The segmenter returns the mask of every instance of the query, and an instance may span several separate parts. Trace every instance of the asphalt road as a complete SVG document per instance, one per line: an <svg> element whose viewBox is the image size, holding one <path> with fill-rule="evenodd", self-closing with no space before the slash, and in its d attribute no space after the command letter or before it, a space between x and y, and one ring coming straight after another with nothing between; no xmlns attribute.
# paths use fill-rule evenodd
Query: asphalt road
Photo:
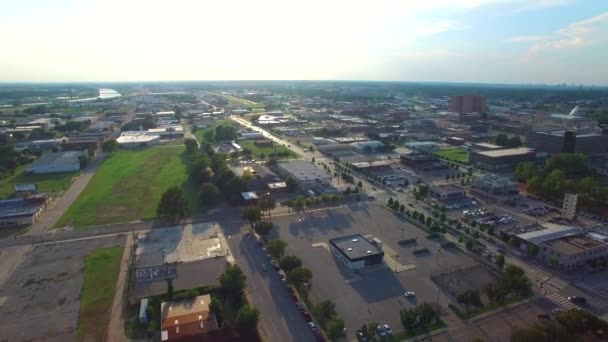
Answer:
<svg viewBox="0 0 608 342"><path fill-rule="evenodd" d="M282 283L277 273L273 270L261 248L251 236L245 233L247 230L243 223L238 224L234 222L219 223L223 229L234 257L247 277L247 284L248 300L261 312L259 327L263 339L270 341L314 341L315 338L285 287ZM261 269L263 264L267 270Z"/></svg>
<svg viewBox="0 0 608 342"><path fill-rule="evenodd" d="M80 174L68 189L47 208L33 225L28 234L32 235L42 233L52 228L65 212L81 193L94 175L98 167L102 164L105 157L102 155L93 160Z"/></svg>

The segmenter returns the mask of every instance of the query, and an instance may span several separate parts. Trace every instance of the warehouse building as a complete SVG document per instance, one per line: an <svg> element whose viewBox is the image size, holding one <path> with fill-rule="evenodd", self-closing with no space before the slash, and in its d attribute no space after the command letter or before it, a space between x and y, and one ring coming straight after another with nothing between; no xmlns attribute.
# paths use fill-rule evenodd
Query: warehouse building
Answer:
<svg viewBox="0 0 608 342"><path fill-rule="evenodd" d="M315 164L304 160L296 160L292 161L282 162L277 165L278 172L286 178L290 177L297 181L300 186L305 188L317 186L320 183L329 183L331 180L331 175L318 168Z"/></svg>
<svg viewBox="0 0 608 342"><path fill-rule="evenodd" d="M26 198L19 198L4 200L0 200L0 227L9 227L31 225L46 207L48 197L44 194L39 194Z"/></svg>
<svg viewBox="0 0 608 342"><path fill-rule="evenodd" d="M151 135L146 132L140 131L124 131L116 140L117 144L122 148L132 149L133 148L139 148L153 146L158 144L160 140L160 135Z"/></svg>
<svg viewBox="0 0 608 342"><path fill-rule="evenodd" d="M382 142L374 140L371 140L367 141L363 141L351 143L349 145L360 152L371 152L385 146L386 145Z"/></svg>
<svg viewBox="0 0 608 342"><path fill-rule="evenodd" d="M373 238L371 241L359 234L354 235L347 236L331 239L329 240L330 250L333 255L342 262L350 269L355 270L359 270L365 267L383 264L383 259L384 253L382 249L382 243L378 238Z"/></svg>
<svg viewBox="0 0 608 342"><path fill-rule="evenodd" d="M500 149L485 151L473 151L471 154L471 163L482 169L491 170L497 170L513 168L518 164L525 161L534 161L537 155L533 149L524 147L519 148Z"/></svg>
<svg viewBox="0 0 608 342"><path fill-rule="evenodd" d="M72 172L80 170L80 162L79 158L82 154L82 152L72 151L66 152L57 152L44 154L35 162L26 168L26 173L39 174L65 172Z"/></svg>
<svg viewBox="0 0 608 342"><path fill-rule="evenodd" d="M497 145L489 143L483 142L479 142L481 143L474 143L471 145L472 149L479 151L487 151L494 150L503 149L504 147Z"/></svg>

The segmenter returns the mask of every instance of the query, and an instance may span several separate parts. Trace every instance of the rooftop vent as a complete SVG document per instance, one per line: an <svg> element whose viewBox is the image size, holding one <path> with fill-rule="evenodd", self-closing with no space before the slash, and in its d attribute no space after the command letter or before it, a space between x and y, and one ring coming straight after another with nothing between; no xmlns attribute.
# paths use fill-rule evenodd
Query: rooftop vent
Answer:
<svg viewBox="0 0 608 342"><path fill-rule="evenodd" d="M353 238L352 241L353 242L358 242L358 239L357 238Z"/></svg>
<svg viewBox="0 0 608 342"><path fill-rule="evenodd" d="M354 248L349 248L351 247L347 248L347 251L352 251L353 249Z"/></svg>
<svg viewBox="0 0 608 342"><path fill-rule="evenodd" d="M370 250L365 251L368 253L366 254L370 254L373 252Z"/></svg>

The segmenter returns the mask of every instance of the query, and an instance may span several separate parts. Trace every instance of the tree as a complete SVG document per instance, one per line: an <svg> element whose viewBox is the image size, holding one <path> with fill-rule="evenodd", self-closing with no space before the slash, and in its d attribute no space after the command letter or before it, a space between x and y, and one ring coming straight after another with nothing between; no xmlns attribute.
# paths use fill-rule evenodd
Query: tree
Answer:
<svg viewBox="0 0 608 342"><path fill-rule="evenodd" d="M341 319L332 319L328 321L327 320L325 327L325 331L330 340L334 341L344 336L344 321Z"/></svg>
<svg viewBox="0 0 608 342"><path fill-rule="evenodd" d="M315 151L314 150L314 147L313 146L309 146L308 150L311 152Z"/></svg>
<svg viewBox="0 0 608 342"><path fill-rule="evenodd" d="M111 153L117 150L118 149L118 145L115 139L109 139L105 141L104 141L101 147L102 151L106 153Z"/></svg>
<svg viewBox="0 0 608 342"><path fill-rule="evenodd" d="M206 207L213 207L218 204L221 199L221 195L219 190L214 184L206 182L207 183L202 183L199 195L202 204Z"/></svg>
<svg viewBox="0 0 608 342"><path fill-rule="evenodd" d="M298 184L296 180L291 177L287 177L286 181L286 185L287 189L289 192L293 192L297 190L298 186Z"/></svg>
<svg viewBox="0 0 608 342"><path fill-rule="evenodd" d="M517 147L522 145L522 142L519 136L514 136L509 139L508 138L507 145L509 147Z"/></svg>
<svg viewBox="0 0 608 342"><path fill-rule="evenodd" d="M277 260L281 260L285 253L286 248L288 244L285 241L281 240L271 240L267 245L267 252Z"/></svg>
<svg viewBox="0 0 608 342"><path fill-rule="evenodd" d="M357 184L358 189L359 188L362 188L363 186L362 180L361 182L360 180Z"/></svg>
<svg viewBox="0 0 608 342"><path fill-rule="evenodd" d="M172 222L176 222L184 218L187 208L187 203L183 195L182 188L175 186L166 190L163 194L161 198L157 207L157 215L159 218L168 219Z"/></svg>
<svg viewBox="0 0 608 342"><path fill-rule="evenodd" d="M402 203L399 207L399 211L402 213L406 212L405 211L405 207Z"/></svg>
<svg viewBox="0 0 608 342"><path fill-rule="evenodd" d="M529 257L534 258L538 255L539 251L539 247L536 245L530 245L528 248L527 253Z"/></svg>
<svg viewBox="0 0 608 342"><path fill-rule="evenodd" d="M503 255L501 254L500 253L497 257L495 262L498 268L502 270L504 267L505 263L505 259Z"/></svg>
<svg viewBox="0 0 608 342"><path fill-rule="evenodd" d="M469 306L473 306L477 308L483 306L479 292L476 290L467 290L459 295L457 298L458 302L465 305L467 312L469 311Z"/></svg>
<svg viewBox="0 0 608 342"><path fill-rule="evenodd" d="M254 232L261 236L265 236L271 231L274 226L271 222L264 221L261 221L254 223Z"/></svg>
<svg viewBox="0 0 608 342"><path fill-rule="evenodd" d="M370 342L372 342L376 341L376 336L378 332L377 328L379 324L379 322L373 322L366 324L362 324L362 325L359 330L361 334L356 337L361 341L366 340Z"/></svg>
<svg viewBox="0 0 608 342"><path fill-rule="evenodd" d="M337 313L336 312L335 305L332 301L328 300L324 300L314 307L315 315L320 325L324 326L327 321L332 319L336 317Z"/></svg>
<svg viewBox="0 0 608 342"><path fill-rule="evenodd" d="M222 314L222 302L216 297L212 297L209 307L210 312L217 316Z"/></svg>
<svg viewBox="0 0 608 342"><path fill-rule="evenodd" d="M392 197L388 199L388 206L391 207L393 206L393 199Z"/></svg>
<svg viewBox="0 0 608 342"><path fill-rule="evenodd" d="M259 318L259 311L253 307L247 304L240 308L235 319L235 323L238 329L242 330L251 331L256 329Z"/></svg>
<svg viewBox="0 0 608 342"><path fill-rule="evenodd" d="M500 133L495 137L494 142L497 145L503 146L507 146L509 140L506 134L502 133Z"/></svg>
<svg viewBox="0 0 608 342"><path fill-rule="evenodd" d="M221 274L219 278L220 288L220 292L226 296L232 298L239 298L242 296L245 286L246 277L243 273L241 269L236 265L229 265L225 271Z"/></svg>
<svg viewBox="0 0 608 342"><path fill-rule="evenodd" d="M527 328L515 328L512 333L510 341L515 342L567 342L577 340L570 335L566 329L555 322L551 320L543 320L538 322Z"/></svg>
<svg viewBox="0 0 608 342"><path fill-rule="evenodd" d="M270 193L265 193L260 196L257 203L258 207L264 212L268 212L267 213L269 216L272 209L273 210L276 206L276 202Z"/></svg>
<svg viewBox="0 0 608 342"><path fill-rule="evenodd" d="M491 283L488 283L482 287L482 291L486 296L490 304L494 303L497 297L497 290L495 285Z"/></svg>
<svg viewBox="0 0 608 342"><path fill-rule="evenodd" d="M562 325L566 330L572 334L593 334L600 337L608 331L608 323L607 323L591 313L587 311L579 309L573 309L559 313L556 318L556 321Z"/></svg>
<svg viewBox="0 0 608 342"><path fill-rule="evenodd" d="M302 261L299 257L290 255L286 256L281 260L279 264L282 270L288 273L293 270L297 268L302 266Z"/></svg>
<svg viewBox="0 0 608 342"><path fill-rule="evenodd" d="M186 153L190 155L194 153L198 149L198 145L196 140L191 138L187 138L185 139L184 140L184 144L186 148Z"/></svg>
<svg viewBox="0 0 608 342"><path fill-rule="evenodd" d="M83 169L90 163L91 159L89 153L83 153L78 157L79 161L80 168Z"/></svg>
<svg viewBox="0 0 608 342"><path fill-rule="evenodd" d="M287 273L287 281L293 285L297 288L301 288L306 283L310 284L310 282L313 276L312 272L310 269L303 267L297 267Z"/></svg>
<svg viewBox="0 0 608 342"><path fill-rule="evenodd" d="M250 205L243 210L241 218L247 221L248 221L252 230L256 227L254 227L255 222L259 221L261 218L261 211L256 206Z"/></svg>

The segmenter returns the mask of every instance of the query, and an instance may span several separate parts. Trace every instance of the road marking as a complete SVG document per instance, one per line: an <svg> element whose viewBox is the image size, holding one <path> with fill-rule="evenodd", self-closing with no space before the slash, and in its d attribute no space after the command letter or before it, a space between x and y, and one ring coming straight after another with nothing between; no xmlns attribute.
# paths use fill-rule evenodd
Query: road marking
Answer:
<svg viewBox="0 0 608 342"><path fill-rule="evenodd" d="M608 300L608 290L596 284L589 282L581 280L574 282L574 285L592 294L600 297L604 299Z"/></svg>
<svg viewBox="0 0 608 342"><path fill-rule="evenodd" d="M580 309L580 307L571 302L568 298L556 293L553 293L545 297L557 305L562 307L566 309L573 309L577 308Z"/></svg>

